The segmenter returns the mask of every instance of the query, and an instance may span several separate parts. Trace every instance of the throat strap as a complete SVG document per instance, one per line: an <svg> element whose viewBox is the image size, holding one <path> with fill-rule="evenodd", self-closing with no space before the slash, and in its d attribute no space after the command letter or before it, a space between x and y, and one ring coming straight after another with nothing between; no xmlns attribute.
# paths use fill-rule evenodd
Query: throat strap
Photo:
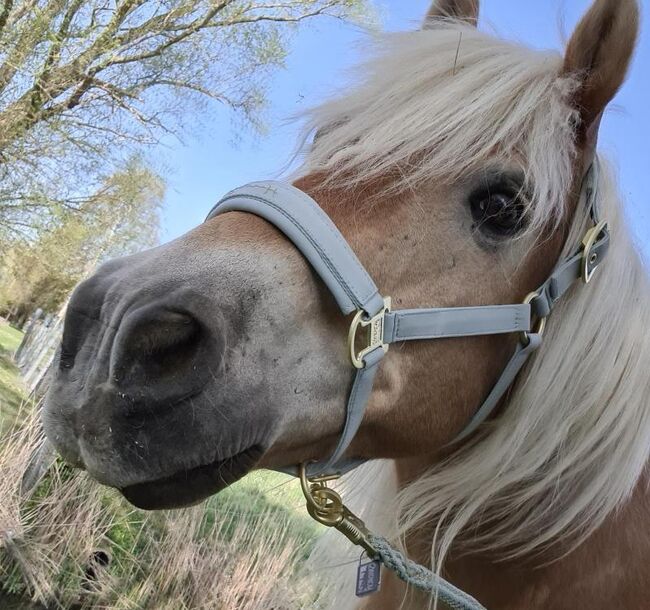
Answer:
<svg viewBox="0 0 650 610"><path fill-rule="evenodd" d="M451 443L457 443L472 435L479 427L482 423L486 421L496 408L501 400L515 380L518 374L531 356L540 346L542 342L542 335L539 333L529 333L527 343L518 342L514 353L505 368L497 382L486 399L467 425L461 432Z"/></svg>

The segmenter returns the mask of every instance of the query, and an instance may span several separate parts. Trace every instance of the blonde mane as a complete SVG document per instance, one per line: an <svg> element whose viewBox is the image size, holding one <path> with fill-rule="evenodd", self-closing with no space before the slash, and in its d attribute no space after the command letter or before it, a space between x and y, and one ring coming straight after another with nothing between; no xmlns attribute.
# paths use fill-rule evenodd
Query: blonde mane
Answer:
<svg viewBox="0 0 650 610"><path fill-rule="evenodd" d="M591 284L576 286L552 314L543 346L518 380L501 415L465 446L402 491L397 498L396 519L402 534L424 523L438 525L432 552L432 562L438 569L450 549L490 549L505 557L540 552L567 535L576 545L591 533L630 496L644 472L650 454L650 334L650 283L629 234L610 170L601 162L597 202L612 228L612 243L607 259ZM570 192L576 152L575 136L576 114L569 101L577 85L575 79L561 75L562 59L559 54L533 51L494 38L460 24L446 23L428 31L382 36L378 56L362 68L366 75L358 86L311 112L308 127L317 134L300 172L324 172L331 180L357 184L391 174L393 190L414 190L425 181L460 180L468 170L499 159L519 162L526 173L533 231L550 221L559 222L565 211L566 194ZM575 249L587 225L586 215L580 211L573 220L565 254Z"/></svg>
<svg viewBox="0 0 650 610"><path fill-rule="evenodd" d="M470 549L491 549L509 557L542 551L563 537L578 545L632 494L650 459L650 337L646 331L650 322L650 283L628 231L610 171L601 171L598 190L601 214L611 221L612 246L596 280L588 285L575 286L551 316L542 348L520 377L501 415L470 443L400 493L398 510L402 532L424 521L439 523L435 555L439 562L453 546ZM585 217L579 214L573 224L565 255L576 246L585 230Z"/></svg>
<svg viewBox="0 0 650 610"><path fill-rule="evenodd" d="M534 231L552 219L559 222L563 216L566 197L572 186L575 125L579 117L568 101L578 85L574 78L559 76L563 59L556 53L542 53L496 39L465 25L449 22L432 29L415 32L381 35L373 46L373 59L359 67L359 85L313 110L308 115L306 135L316 134L299 174L321 172L330 182L350 186L392 176L391 187L394 191L415 190L423 183L462 180L467 173L490 164L519 163L526 176L526 193L531 209L530 231Z"/></svg>

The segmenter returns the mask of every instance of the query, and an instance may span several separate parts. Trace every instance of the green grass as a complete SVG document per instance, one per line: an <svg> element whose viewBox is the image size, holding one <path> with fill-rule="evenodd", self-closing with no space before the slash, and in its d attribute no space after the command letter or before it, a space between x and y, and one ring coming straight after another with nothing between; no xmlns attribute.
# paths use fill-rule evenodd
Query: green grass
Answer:
<svg viewBox="0 0 650 610"><path fill-rule="evenodd" d="M208 500L203 530L206 535L212 530L214 518L220 518L222 511L233 512L242 520L254 520L258 515L265 513L274 516L267 524L280 523L287 523L291 528L294 538L304 545L307 550L311 550L310 542L317 538L319 526L307 514L303 495L298 480L276 472L262 470L253 472ZM228 539L232 531L223 529L221 534Z"/></svg>
<svg viewBox="0 0 650 610"><path fill-rule="evenodd" d="M5 323L0 323L0 349L12 352L16 350L22 341L23 333L20 331Z"/></svg>
<svg viewBox="0 0 650 610"><path fill-rule="evenodd" d="M84 562L79 562L78 552L82 547L107 549L112 559L108 572L109 580L120 583L125 589L95 601L114 607L153 610L159 607L155 595L167 595L178 602L175 608L191 609L201 607L192 603L193 593L184 591L184 578L191 576L203 581L208 573L252 574L242 582L223 586L241 587L241 595L264 586L265 566L282 553L285 545L292 545L293 554L286 562L277 564L282 572L274 574L278 586L291 600L291 604L278 607L304 610L314 608L318 586L300 584L300 571L319 535L319 526L306 515L298 482L284 475L267 471L254 472L206 502L202 509L184 509L201 511L195 526L182 520L185 511L172 511L166 514L142 512L128 505L117 491L91 486L99 492L91 502L98 502L102 508L101 513L94 513L97 522L94 526L87 521L92 516L83 486L75 494L57 493L57 486L74 485L79 473L59 463L56 476L51 471L40 484L32 498L22 504L23 522L32 533L29 543L49 554L49 547L61 544L58 519L71 519L84 504L77 527L86 532L86 545L73 544L72 554L59 555L53 550L52 567L44 569L40 564L30 566L50 585L64 608L82 592ZM25 601L30 597L21 569L0 549L0 608L4 608L1 591ZM192 573L183 575L187 567L182 558L190 552L192 543L199 548L193 556ZM208 605L220 610L243 610L250 607L243 601L241 605ZM174 532L184 531L188 544L173 542ZM148 582L153 591L142 599L141 590ZM71 506L57 514L55 507L64 502ZM256 604L255 610L276 606ZM171 561L160 563L159 557L169 556ZM169 591L157 593L165 585Z"/></svg>
<svg viewBox="0 0 650 610"><path fill-rule="evenodd" d="M0 323L0 433L12 425L16 414L20 406L26 400L26 391L20 377L19 371L12 361L12 355L21 343L23 333L4 323Z"/></svg>

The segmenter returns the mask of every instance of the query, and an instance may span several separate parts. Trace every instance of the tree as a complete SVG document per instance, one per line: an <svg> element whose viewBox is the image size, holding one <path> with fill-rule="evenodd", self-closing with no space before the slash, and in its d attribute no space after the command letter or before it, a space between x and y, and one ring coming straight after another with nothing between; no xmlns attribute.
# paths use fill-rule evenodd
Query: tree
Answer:
<svg viewBox="0 0 650 610"><path fill-rule="evenodd" d="M38 307L55 314L74 286L105 259L130 253L157 243L159 230L159 211L164 195L164 185L161 178L144 165L141 159L134 157L115 173L104 178L100 188L75 209L60 207L50 214L47 225L40 227L38 238L32 242L17 242L6 253L0 273L0 312L11 313L14 320L22 318Z"/></svg>
<svg viewBox="0 0 650 610"><path fill-rule="evenodd" d="M163 134L180 131L189 113L208 112L213 106L205 102L213 100L232 109L249 124L259 128L259 113L264 101L264 86L271 70L283 64L292 25L323 14L343 19L361 14L362 0L0 0L0 115L0 228L29 235L35 218L51 208L53 202L74 207L93 184L90 178L134 149L157 142Z"/></svg>

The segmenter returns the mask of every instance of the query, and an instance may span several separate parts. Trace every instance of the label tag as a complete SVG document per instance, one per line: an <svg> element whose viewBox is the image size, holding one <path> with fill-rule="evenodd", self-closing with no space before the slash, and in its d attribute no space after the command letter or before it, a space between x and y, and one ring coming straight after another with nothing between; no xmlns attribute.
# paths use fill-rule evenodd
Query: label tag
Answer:
<svg viewBox="0 0 650 610"><path fill-rule="evenodd" d="M357 571L356 588L356 596L361 597L375 593L379 590L381 582L381 562L377 559L370 559L362 556L359 562Z"/></svg>

